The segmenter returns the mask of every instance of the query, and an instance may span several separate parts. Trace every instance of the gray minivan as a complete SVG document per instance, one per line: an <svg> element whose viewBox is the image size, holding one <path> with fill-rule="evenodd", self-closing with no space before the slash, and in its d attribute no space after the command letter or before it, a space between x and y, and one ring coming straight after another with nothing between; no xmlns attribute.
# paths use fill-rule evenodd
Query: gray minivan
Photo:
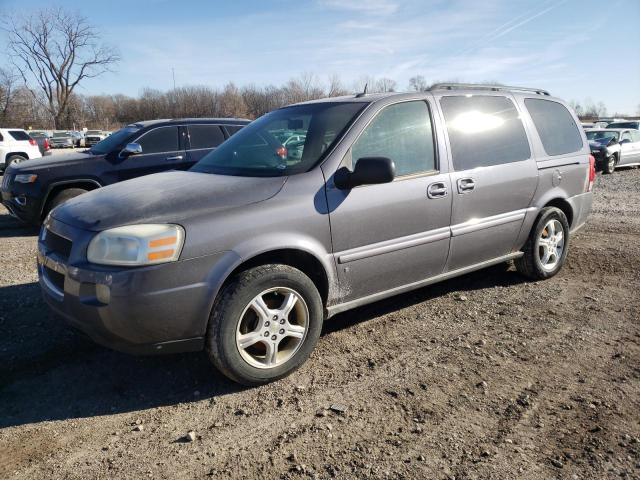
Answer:
<svg viewBox="0 0 640 480"><path fill-rule="evenodd" d="M250 386L269 382L291 373L308 358L319 338L323 320L346 310L495 264L514 260L518 270L531 279L546 279L558 273L566 258L571 234L583 225L591 209L595 164L583 131L565 103L541 90L509 87L447 84L420 93L359 95L308 102L278 109L253 122L203 158L190 170L154 174L90 192L53 209L43 226L38 243L39 280L47 302L54 311L104 345L131 353L176 352L206 349L216 367L233 380Z"/></svg>

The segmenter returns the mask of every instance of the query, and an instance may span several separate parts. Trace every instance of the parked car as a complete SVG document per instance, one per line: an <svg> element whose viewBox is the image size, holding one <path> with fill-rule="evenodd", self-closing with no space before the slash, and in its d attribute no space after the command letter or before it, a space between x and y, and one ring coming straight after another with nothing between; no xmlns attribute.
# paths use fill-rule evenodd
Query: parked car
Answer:
<svg viewBox="0 0 640 480"><path fill-rule="evenodd" d="M583 130L564 103L543 91L494 86L438 85L429 92L348 96L309 102L275 110L252 123L189 169L147 176L88 193L53 210L44 225L38 243L39 280L47 302L54 311L104 345L129 352L156 353L206 349L213 363L229 378L253 386L281 378L299 367L309 356L319 338L323 321L339 312L496 264L515 260L517 269L531 279L545 279L557 274L566 259L571 235L584 224L591 209L595 167ZM303 156L290 158L275 133L284 127L305 132Z"/></svg>
<svg viewBox="0 0 640 480"><path fill-rule="evenodd" d="M613 122L607 125L607 128L614 128L619 129L617 128L633 129L640 130L640 121L638 120L635 120L631 121L627 121Z"/></svg>
<svg viewBox="0 0 640 480"><path fill-rule="evenodd" d="M49 155L51 152L51 147L49 141L49 136L47 132L43 131L29 131L28 133L30 137L34 139L37 143L39 149L42 156Z"/></svg>
<svg viewBox="0 0 640 480"><path fill-rule="evenodd" d="M50 142L52 148L73 148L78 140L71 132L67 131L54 131L52 136Z"/></svg>
<svg viewBox="0 0 640 480"><path fill-rule="evenodd" d="M90 147L105 139L108 136L107 133L99 130L88 130L85 135L85 146Z"/></svg>
<svg viewBox="0 0 640 480"><path fill-rule="evenodd" d="M627 166L640 165L640 131L633 129L610 129L592 129L585 131L590 144L592 154L596 160L596 168L608 174L612 174L617 166Z"/></svg>
<svg viewBox="0 0 640 480"><path fill-rule="evenodd" d="M0 128L0 171L4 171L12 164L16 164L25 160L39 158L42 156L38 147L37 141L30 137L28 133L22 129L4 128Z"/></svg>
<svg viewBox="0 0 640 480"><path fill-rule="evenodd" d="M85 151L43 159L37 163L28 162L7 171L2 187L2 202L13 215L28 223L39 224L54 207L73 197L100 187L147 174L169 170L187 170L212 149L216 147L233 133L247 124L249 120L231 119L177 119L140 122L126 126Z"/></svg>

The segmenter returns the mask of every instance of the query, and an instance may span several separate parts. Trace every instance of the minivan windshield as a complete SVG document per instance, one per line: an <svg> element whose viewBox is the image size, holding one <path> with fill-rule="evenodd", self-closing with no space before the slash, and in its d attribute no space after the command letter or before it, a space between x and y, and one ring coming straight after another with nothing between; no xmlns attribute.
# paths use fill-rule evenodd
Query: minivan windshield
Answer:
<svg viewBox="0 0 640 480"><path fill-rule="evenodd" d="M141 127L134 125L130 125L115 132L101 141L92 146L89 152L95 155L104 155L121 146L136 132L140 130Z"/></svg>
<svg viewBox="0 0 640 480"><path fill-rule="evenodd" d="M192 171L234 176L263 176L268 177L290 175L307 171L315 165L333 146L356 117L369 103L363 102L320 102L286 107L267 114L248 125L203 158L191 169Z"/></svg>

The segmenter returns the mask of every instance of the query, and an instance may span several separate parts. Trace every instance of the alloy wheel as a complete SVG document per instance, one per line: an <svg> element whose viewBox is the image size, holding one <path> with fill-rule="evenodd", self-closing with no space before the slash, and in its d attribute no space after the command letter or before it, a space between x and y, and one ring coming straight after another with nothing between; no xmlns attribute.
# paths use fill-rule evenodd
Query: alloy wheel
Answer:
<svg viewBox="0 0 640 480"><path fill-rule="evenodd" d="M241 356L252 367L267 369L279 366L287 362L298 352L306 337L309 324L309 311L306 303L299 293L289 288L283 287L275 287L264 291L257 295L245 308L238 321L236 332L236 345Z"/></svg>

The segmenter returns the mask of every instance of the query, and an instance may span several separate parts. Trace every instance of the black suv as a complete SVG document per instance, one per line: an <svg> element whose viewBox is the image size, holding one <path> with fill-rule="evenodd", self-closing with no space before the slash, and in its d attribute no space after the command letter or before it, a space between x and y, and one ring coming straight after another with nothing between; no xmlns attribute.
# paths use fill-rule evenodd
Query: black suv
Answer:
<svg viewBox="0 0 640 480"><path fill-rule="evenodd" d="M40 224L50 210L67 200L90 190L140 176L168 170L187 170L205 155L247 124L249 119L178 119L145 121L128 125L85 151L25 161L7 168L2 181L2 202L12 215L26 222L36 225Z"/></svg>

